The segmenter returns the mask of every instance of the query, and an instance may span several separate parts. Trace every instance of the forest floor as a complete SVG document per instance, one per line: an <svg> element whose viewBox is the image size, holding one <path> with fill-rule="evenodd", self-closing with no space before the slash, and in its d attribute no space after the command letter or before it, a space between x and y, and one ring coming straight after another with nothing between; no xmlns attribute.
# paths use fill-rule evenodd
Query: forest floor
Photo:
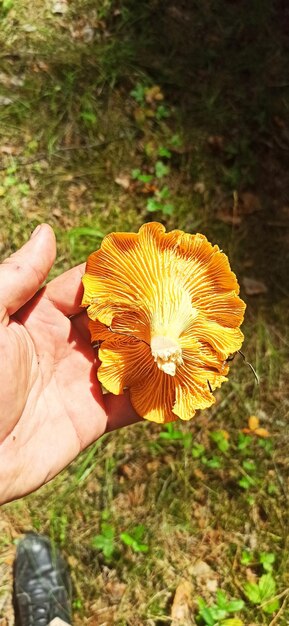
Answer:
<svg viewBox="0 0 289 626"><path fill-rule="evenodd" d="M289 43L289 11L285 0L206 0L202 2L175 0L68 0L2 0L0 7L0 249L2 258L20 246L39 222L46 221L55 229L59 252L51 277L82 261L99 246L103 235L114 230L136 231L143 222L158 220L170 228L202 232L228 254L247 304L243 351L259 377L258 386L251 368L238 354L231 366L230 379L216 395L216 404L187 424L178 423L164 427L148 423L106 436L81 455L65 472L34 495L3 507L0 513L0 626L14 624L11 603L12 565L17 541L28 529L46 534L61 548L70 565L73 583L74 624L94 626L184 626L195 625L220 626L289 625L289 512L288 331L289 209Z"/></svg>

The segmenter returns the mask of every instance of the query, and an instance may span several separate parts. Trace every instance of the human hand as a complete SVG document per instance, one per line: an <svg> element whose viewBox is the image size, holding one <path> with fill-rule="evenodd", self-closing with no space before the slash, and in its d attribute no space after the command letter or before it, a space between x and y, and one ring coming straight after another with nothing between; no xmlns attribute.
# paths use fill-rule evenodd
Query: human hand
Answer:
<svg viewBox="0 0 289 626"><path fill-rule="evenodd" d="M80 306L83 291L81 279L85 269L85 264L77 266L53 280L38 291L54 262L56 250L54 233L50 226L44 223L24 246L0 265L0 478L0 503L8 502L33 491L51 479L73 460L80 452L107 431L135 422L139 419L132 407L126 394L119 396L103 395L96 374L98 364L96 354L91 346L87 314Z"/></svg>

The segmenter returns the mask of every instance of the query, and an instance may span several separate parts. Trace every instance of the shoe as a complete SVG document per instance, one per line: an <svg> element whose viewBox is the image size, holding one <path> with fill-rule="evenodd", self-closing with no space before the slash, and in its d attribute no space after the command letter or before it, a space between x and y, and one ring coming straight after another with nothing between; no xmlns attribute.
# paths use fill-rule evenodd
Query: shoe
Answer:
<svg viewBox="0 0 289 626"><path fill-rule="evenodd" d="M68 624L71 624L71 585L67 566L59 554L54 552L48 538L29 532L18 545L14 565L14 581L13 598L15 614L15 626L47 626L52 619L58 617Z"/></svg>

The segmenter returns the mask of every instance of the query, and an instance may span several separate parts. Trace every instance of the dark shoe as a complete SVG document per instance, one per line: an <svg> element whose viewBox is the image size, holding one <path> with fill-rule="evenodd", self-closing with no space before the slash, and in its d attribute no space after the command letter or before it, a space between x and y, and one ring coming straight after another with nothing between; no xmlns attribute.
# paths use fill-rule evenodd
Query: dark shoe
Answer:
<svg viewBox="0 0 289 626"><path fill-rule="evenodd" d="M67 566L58 553L54 554L49 539L30 532L18 544L14 566L14 592L15 626L47 626L53 618L58 617L71 625L71 612L70 608L71 586Z"/></svg>

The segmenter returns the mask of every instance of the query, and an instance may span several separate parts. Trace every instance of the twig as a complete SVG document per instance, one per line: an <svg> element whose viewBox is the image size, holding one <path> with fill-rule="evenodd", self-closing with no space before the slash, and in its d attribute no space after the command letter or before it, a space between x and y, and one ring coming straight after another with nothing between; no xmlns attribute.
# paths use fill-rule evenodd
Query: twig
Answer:
<svg viewBox="0 0 289 626"><path fill-rule="evenodd" d="M270 626L275 626L275 624L278 624L279 617L280 617L284 610L288 599L289 589L286 590L286 594L286 595L282 604L280 608L275 616L271 621L269 625ZM280 597L285 594L285 592L282 593L284 594L278 594L280 595L275 597L277 598Z"/></svg>
<svg viewBox="0 0 289 626"><path fill-rule="evenodd" d="M273 601L271 600L280 599L285 596L288 597L289 593L289 588L287 588L281 592L273 597L265 601L259 605L259 608L261 608L271 603Z"/></svg>

